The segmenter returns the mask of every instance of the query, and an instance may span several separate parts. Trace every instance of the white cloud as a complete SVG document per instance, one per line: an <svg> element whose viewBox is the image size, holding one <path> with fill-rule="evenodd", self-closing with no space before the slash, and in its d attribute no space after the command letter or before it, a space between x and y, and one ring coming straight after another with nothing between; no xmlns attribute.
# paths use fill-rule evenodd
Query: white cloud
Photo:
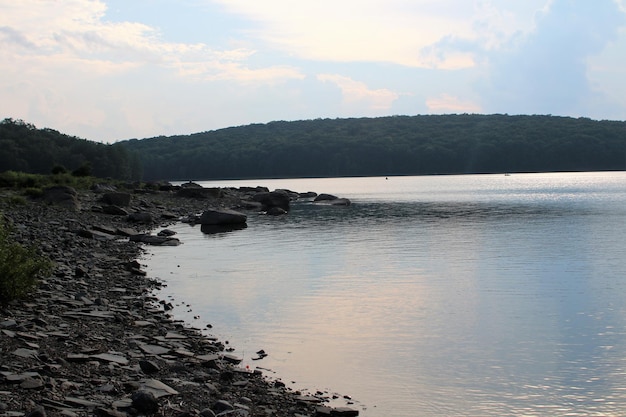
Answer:
<svg viewBox="0 0 626 417"><path fill-rule="evenodd" d="M344 103L349 106L355 104L360 106L364 106L368 109L377 111L390 109L394 101L398 99L400 95L392 91L385 89L379 89L373 90L369 89L365 83L359 82L345 76L329 74L322 74L317 76L318 80L325 82L330 82L338 86L342 93Z"/></svg>
<svg viewBox="0 0 626 417"><path fill-rule="evenodd" d="M212 0L223 5L225 9L259 23L261 27L250 32L250 36L263 40L290 53L305 59L346 62L351 61L387 62L416 67L453 68L472 67L475 63L470 53L459 51L447 51L439 53L431 47L446 39L478 39L487 44L496 44L520 30L529 30L535 10L548 0L528 0L522 7L503 0L475 2L452 0L379 0L359 1L355 0L302 2L283 0L267 0L260 2L252 2L248 0ZM508 10L515 7L515 13Z"/></svg>
<svg viewBox="0 0 626 417"><path fill-rule="evenodd" d="M547 8L538 14L535 30L511 43L503 51L490 51L488 55L489 69L479 87L485 102L485 110L514 113L547 113L564 115L593 117L597 103L602 102L604 93L596 89L590 81L594 68L593 62L607 47L624 36L620 31L626 23L626 16L613 0L552 0ZM612 77L610 84L620 83L616 78Z"/></svg>
<svg viewBox="0 0 626 417"><path fill-rule="evenodd" d="M455 96L444 93L437 97L430 98L426 100L426 103L429 113L480 113L482 110L478 104L466 100L462 100Z"/></svg>

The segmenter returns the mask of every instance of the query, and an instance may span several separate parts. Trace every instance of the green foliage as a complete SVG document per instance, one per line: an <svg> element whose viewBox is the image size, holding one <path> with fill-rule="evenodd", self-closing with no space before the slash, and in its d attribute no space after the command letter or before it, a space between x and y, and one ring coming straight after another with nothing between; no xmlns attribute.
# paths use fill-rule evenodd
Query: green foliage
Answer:
<svg viewBox="0 0 626 417"><path fill-rule="evenodd" d="M66 167L73 169L81 176L94 175L103 178L109 177L126 180L137 180L141 178L141 170L138 157L130 152L124 147L116 144L108 145L62 134L55 130L46 128L38 129L34 126L23 121L7 118L0 122L0 172L8 170L40 174L63 174L67 172Z"/></svg>
<svg viewBox="0 0 626 417"><path fill-rule="evenodd" d="M92 167L90 162L84 162L83 164L72 172L72 175L76 177L87 177L92 175Z"/></svg>
<svg viewBox="0 0 626 417"><path fill-rule="evenodd" d="M188 135L125 141L120 144L141 158L144 180L183 180L229 178L316 177L345 176L406 175L511 172L626 170L626 123L617 121L595 121L590 119L549 116L462 115L401 116L351 119L323 119L289 122L282 121L250 125Z"/></svg>
<svg viewBox="0 0 626 417"><path fill-rule="evenodd" d="M90 189L96 182L101 182L104 180L89 176L78 176L68 173L49 175L35 174L12 171L0 172L0 188L10 188L18 190L23 190L24 194L33 197L37 197L41 195L41 189L56 185L63 185L72 187L78 189Z"/></svg>
<svg viewBox="0 0 626 417"><path fill-rule="evenodd" d="M36 287L38 279L42 276L50 273L52 269L52 265L51 261L37 254L34 248L28 248L14 242L10 241L9 232L4 221L0 221L0 304L5 304L14 300L24 297Z"/></svg>
<svg viewBox="0 0 626 417"><path fill-rule="evenodd" d="M29 188L24 189L23 194L26 196L33 198L37 198L42 197L44 191L40 188L31 187Z"/></svg>
<svg viewBox="0 0 626 417"><path fill-rule="evenodd" d="M27 202L26 198L20 195L12 195L8 197L7 201L10 206L22 206L27 204Z"/></svg>
<svg viewBox="0 0 626 417"><path fill-rule="evenodd" d="M51 173L54 175L65 174L69 171L63 166L61 165L56 165L52 167Z"/></svg>

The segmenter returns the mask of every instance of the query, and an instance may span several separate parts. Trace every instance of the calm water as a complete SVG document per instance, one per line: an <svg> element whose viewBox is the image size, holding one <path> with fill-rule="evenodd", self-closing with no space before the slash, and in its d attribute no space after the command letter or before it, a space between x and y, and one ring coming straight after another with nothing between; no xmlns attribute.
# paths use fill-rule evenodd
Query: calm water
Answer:
<svg viewBox="0 0 626 417"><path fill-rule="evenodd" d="M177 316L200 328L211 322L211 333L230 343L248 366L271 369L264 374L281 379L294 389L327 390L352 397L362 416L625 416L626 410L626 173L584 173L580 174L535 174L284 180L208 182L204 186L262 185L275 188L332 193L353 200L351 207L323 207L304 202L294 204L288 216L272 217L249 213L247 229L216 235L202 235L199 226L175 225L184 246L152 248L147 261L149 275L168 281L161 297L174 297ZM259 362L251 359L262 348L270 355Z"/></svg>

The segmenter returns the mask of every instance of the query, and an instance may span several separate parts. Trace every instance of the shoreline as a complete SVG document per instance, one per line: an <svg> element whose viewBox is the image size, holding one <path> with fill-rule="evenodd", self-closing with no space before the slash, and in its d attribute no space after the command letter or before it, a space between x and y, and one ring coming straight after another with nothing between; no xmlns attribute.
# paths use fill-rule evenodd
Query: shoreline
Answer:
<svg viewBox="0 0 626 417"><path fill-rule="evenodd" d="M7 190L2 191L0 211L12 224L14 239L23 244L35 244L41 252L56 262L52 275L43 279L35 292L26 299L0 308L0 416L122 416L149 415L210 417L216 415L249 416L344 416L359 415L354 409L325 407L323 398L292 391L279 381L269 381L261 372L238 368L238 358L229 355L222 342L171 318L169 305L153 293L162 287L160 282L146 275L138 261L143 250L143 244L132 241L128 234L153 232L175 222L180 218L210 208L230 208L241 200L241 193L230 189L200 198L177 197L171 190L148 193L132 193L127 212L149 213L152 221L145 224L128 222L127 216L107 214L98 209L101 195L93 191L81 191L75 196L80 208L70 209L40 201L29 200L23 205L10 204Z"/></svg>

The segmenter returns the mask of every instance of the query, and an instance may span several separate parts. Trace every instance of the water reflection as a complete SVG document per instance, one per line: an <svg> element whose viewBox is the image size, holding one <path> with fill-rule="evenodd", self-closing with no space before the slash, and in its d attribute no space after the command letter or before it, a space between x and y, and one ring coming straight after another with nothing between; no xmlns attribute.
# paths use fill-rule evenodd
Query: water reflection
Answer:
<svg viewBox="0 0 626 417"><path fill-rule="evenodd" d="M223 234L245 229L247 228L247 224L243 223L238 224L227 224L219 225L201 224L201 232L208 235Z"/></svg>
<svg viewBox="0 0 626 417"><path fill-rule="evenodd" d="M353 396L366 407L361 416L520 415L620 415L626 407L626 391L622 388L626 364L626 264L623 237L626 232L626 181L611 181L606 194L573 176L560 189L554 176L505 177L515 183L514 194L505 194L503 178L487 178L502 188L492 192L468 187L473 179L464 177L437 196L425 191L403 200L350 197L354 203L351 207L328 207L296 202L287 216L248 216L248 229L220 235L223 239L205 239L197 229L177 229L184 245L177 248L150 248L154 255L149 264L149 274L167 277L175 297L192 303L194 310L187 319L193 323L193 314L211 322L217 335L230 341L250 363L272 369L294 388L328 389ZM261 363L251 363L249 358L261 348L270 354ZM428 189L420 179L414 188ZM306 185L301 189L324 189Z"/></svg>

